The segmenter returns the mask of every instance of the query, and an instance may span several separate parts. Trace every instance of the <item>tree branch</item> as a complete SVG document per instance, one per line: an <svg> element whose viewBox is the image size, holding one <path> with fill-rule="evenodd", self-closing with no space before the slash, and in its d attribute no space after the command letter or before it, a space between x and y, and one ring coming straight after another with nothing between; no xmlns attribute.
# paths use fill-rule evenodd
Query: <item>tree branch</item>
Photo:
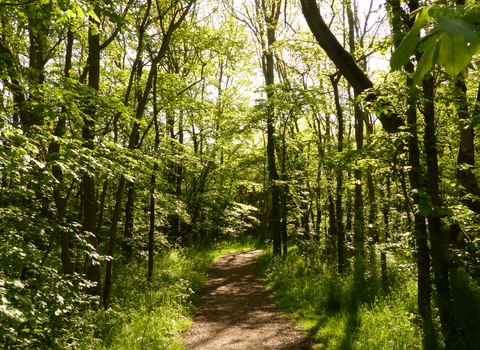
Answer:
<svg viewBox="0 0 480 350"><path fill-rule="evenodd" d="M353 58L343 47L336 38L324 21L317 5L316 0L301 0L302 11L309 26L318 43L353 88L357 96L374 87L374 85L362 69L356 63ZM378 117L386 131L390 133L398 132L400 127L404 125L404 121L396 114L392 112L382 112ZM366 97L366 101L371 102L376 101L378 97L371 91ZM388 102L384 102L386 110L393 110Z"/></svg>

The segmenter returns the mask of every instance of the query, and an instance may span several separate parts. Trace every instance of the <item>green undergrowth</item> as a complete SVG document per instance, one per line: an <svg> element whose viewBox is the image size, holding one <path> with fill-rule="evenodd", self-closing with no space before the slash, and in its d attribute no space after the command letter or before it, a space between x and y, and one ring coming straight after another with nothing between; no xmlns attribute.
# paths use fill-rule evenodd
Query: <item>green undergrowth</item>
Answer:
<svg viewBox="0 0 480 350"><path fill-rule="evenodd" d="M422 349L422 337L418 319L415 315L416 295L416 284L414 275L405 263L394 267L390 261L389 288L387 292L382 287L381 277L375 268L366 271L363 278L356 278L353 269L341 276L337 273L334 266L328 266L318 258L314 259L307 258L296 249L292 249L286 258L274 257L269 250L259 258L259 270L265 276L268 287L271 291L275 301L282 311L293 317L299 324L305 328L318 349L343 350ZM373 262L378 259L373 255Z"/></svg>
<svg viewBox="0 0 480 350"><path fill-rule="evenodd" d="M201 247L172 249L156 256L154 276L149 282L146 277L147 273L146 262L139 262L118 268L114 283L111 306L108 310L99 309L87 311L82 324L78 324L77 332L85 332L81 337L74 329L71 335L58 340L58 349L139 349L143 350L152 349L158 350L163 349L173 350L182 348L180 341L180 333L190 327L195 310L195 301L199 298L207 275L206 270L218 257L231 252L258 248L256 242L248 239L218 243Z"/></svg>

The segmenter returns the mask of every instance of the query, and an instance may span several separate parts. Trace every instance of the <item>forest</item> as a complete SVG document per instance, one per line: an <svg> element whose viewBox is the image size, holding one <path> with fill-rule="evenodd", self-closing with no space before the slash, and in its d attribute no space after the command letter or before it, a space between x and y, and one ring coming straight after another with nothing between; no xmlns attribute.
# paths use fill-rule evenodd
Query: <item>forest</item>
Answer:
<svg viewBox="0 0 480 350"><path fill-rule="evenodd" d="M0 0L0 345L5 349L181 349L179 334L189 326L208 265L225 252L262 246L265 250L259 266L279 306L303 324L320 349L480 349L480 191L478 161L480 111L480 5L474 0L245 0Z"/></svg>

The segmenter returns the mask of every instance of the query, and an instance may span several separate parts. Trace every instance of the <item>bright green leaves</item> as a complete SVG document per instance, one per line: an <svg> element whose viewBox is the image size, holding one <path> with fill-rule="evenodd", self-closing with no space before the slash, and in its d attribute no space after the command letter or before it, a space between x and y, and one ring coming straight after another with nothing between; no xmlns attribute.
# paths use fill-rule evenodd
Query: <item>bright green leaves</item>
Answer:
<svg viewBox="0 0 480 350"><path fill-rule="evenodd" d="M458 18L448 18L441 15L437 15L438 27L439 30L449 34L450 36L458 38L464 38L470 41L478 37L478 34L474 32L470 24L469 24L462 19Z"/></svg>
<svg viewBox="0 0 480 350"><path fill-rule="evenodd" d="M414 75L414 81L416 85L420 84L423 77L432 67L434 63L434 57L437 53L437 47L436 43L439 35L437 33L435 40L428 40L422 43L419 48L423 53L418 63L417 68Z"/></svg>
<svg viewBox="0 0 480 350"><path fill-rule="evenodd" d="M69 8L66 12L66 16L70 19L72 18L76 18L76 14L71 10Z"/></svg>
<svg viewBox="0 0 480 350"><path fill-rule="evenodd" d="M437 64L444 67L446 71L450 76L455 77L470 63L472 56L467 44L463 38L454 37L444 32L439 42L439 47L437 60Z"/></svg>
<svg viewBox="0 0 480 350"><path fill-rule="evenodd" d="M413 27L407 34L392 56L390 63L392 71L399 70L409 61L411 56L415 55L419 58L417 68L414 74L414 84L420 84L424 76L435 66L443 67L450 76L455 77L467 68L474 55L478 54L480 47L480 39L476 27L480 22L480 13L478 7L469 7L460 6L453 8L443 7L432 5L416 12L417 17ZM426 35L420 35L426 30Z"/></svg>
<svg viewBox="0 0 480 350"><path fill-rule="evenodd" d="M402 68L408 61L411 56L415 53L416 48L418 44L418 36L420 32L430 21L430 19L428 15L428 11L424 11L426 10L420 12L417 18L413 27L407 34L404 38L399 46L392 55L390 63L392 70L398 70Z"/></svg>

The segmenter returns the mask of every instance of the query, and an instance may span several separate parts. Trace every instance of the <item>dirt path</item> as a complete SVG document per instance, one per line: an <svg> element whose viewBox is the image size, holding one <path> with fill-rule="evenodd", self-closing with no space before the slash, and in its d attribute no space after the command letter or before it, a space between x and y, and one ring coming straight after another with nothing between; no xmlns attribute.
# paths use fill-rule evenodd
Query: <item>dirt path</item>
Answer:
<svg viewBox="0 0 480 350"><path fill-rule="evenodd" d="M264 285L255 272L256 258L261 254L261 250L250 251L233 253L222 257L208 269L209 276L205 288L204 294L200 300L192 328L185 333L184 340L187 350L250 350L273 349L277 350L296 349L313 349L310 343L302 332L300 328L295 326L288 317L282 315L269 297Z"/></svg>

